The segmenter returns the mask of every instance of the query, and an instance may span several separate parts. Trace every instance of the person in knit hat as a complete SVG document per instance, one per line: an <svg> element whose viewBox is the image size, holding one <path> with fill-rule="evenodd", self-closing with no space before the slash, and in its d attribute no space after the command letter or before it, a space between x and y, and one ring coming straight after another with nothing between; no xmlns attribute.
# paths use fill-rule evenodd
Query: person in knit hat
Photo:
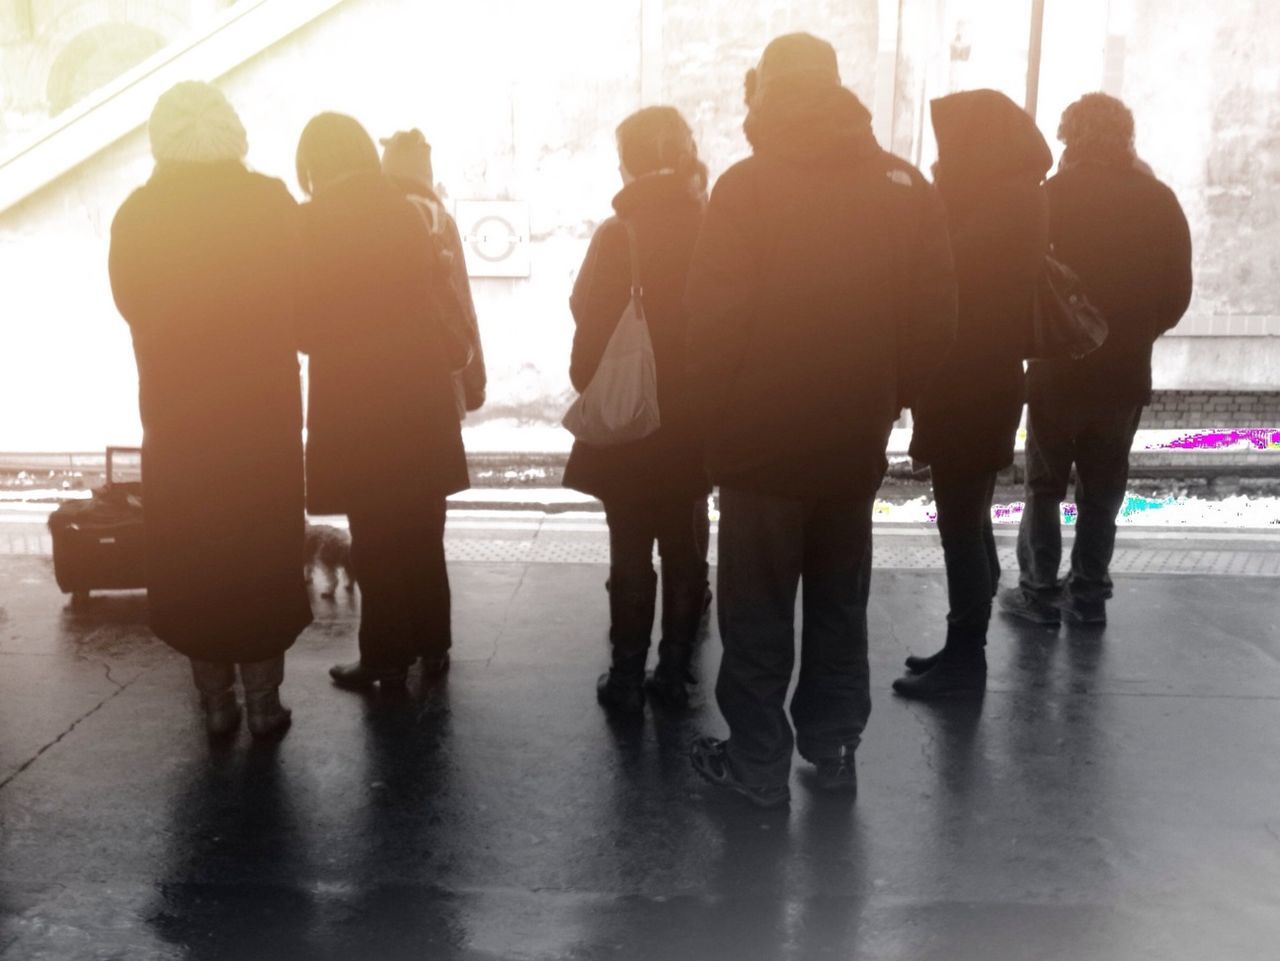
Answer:
<svg viewBox="0 0 1280 961"><path fill-rule="evenodd" d="M790 34L771 41L745 82L748 113L743 127L753 154L724 172L711 194L688 278L687 379L712 481L720 486L718 601L723 646L715 697L730 731L727 739L700 737L691 748L692 765L704 778L765 808L788 804L793 747L815 767L816 789L853 796L857 787L854 757L870 712L867 624L873 498L886 468L885 448L891 427L946 353L956 322L956 284L942 203L918 170L877 145L868 109L842 85L832 45L810 34ZM788 713L787 696L796 664L796 599L804 582L799 675Z"/></svg>
<svg viewBox="0 0 1280 961"><path fill-rule="evenodd" d="M231 737L243 717L235 686L239 673L250 731L261 738L282 734L291 719L279 699L285 652L312 619L301 563L305 531L301 395L294 311L295 279L301 268L297 206L283 182L246 170L247 137L236 112L221 92L206 83L184 82L160 96L147 126L156 166L151 178L125 201L112 223L108 270L115 302L131 330L138 371L146 510L145 541L150 627L158 637L189 658L210 735Z"/></svg>
<svg viewBox="0 0 1280 961"><path fill-rule="evenodd" d="M235 110L222 92L211 84L194 81L177 83L158 99L148 122L148 130L152 153L157 163L216 163L232 161L243 162L247 154L248 145L246 132Z"/></svg>

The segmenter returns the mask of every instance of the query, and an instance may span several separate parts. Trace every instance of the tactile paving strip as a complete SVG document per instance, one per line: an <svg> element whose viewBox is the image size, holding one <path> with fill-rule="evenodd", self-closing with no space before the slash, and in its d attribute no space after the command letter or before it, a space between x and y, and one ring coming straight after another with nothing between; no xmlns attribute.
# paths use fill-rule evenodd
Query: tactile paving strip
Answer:
<svg viewBox="0 0 1280 961"><path fill-rule="evenodd" d="M447 560L456 563L569 564L608 565L609 557L607 533L602 522L571 525L534 521L520 523L461 521L450 519L445 541ZM1261 577L1280 578L1280 548L1253 543L1248 550L1230 547L1231 533L1227 532L1212 547L1175 549L1141 543L1124 544L1132 535L1121 532L1111 569L1115 574ZM936 537L885 530L874 531L873 566L878 569L917 570L943 570L943 554ZM47 532L22 525L0 530L0 555L51 555L51 542ZM1013 546L1000 546L998 553L1005 570L1017 568ZM718 561L714 538L709 559L713 565Z"/></svg>

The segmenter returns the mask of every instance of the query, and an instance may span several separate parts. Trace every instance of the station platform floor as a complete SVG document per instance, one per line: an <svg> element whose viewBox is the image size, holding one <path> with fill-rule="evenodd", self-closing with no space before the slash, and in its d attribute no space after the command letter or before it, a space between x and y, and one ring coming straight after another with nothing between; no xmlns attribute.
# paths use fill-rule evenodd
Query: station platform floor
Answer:
<svg viewBox="0 0 1280 961"><path fill-rule="evenodd" d="M895 961L1274 959L1280 948L1280 545L1275 534L1216 531L1121 534L1116 594L1105 630L1031 628L997 619L990 634L990 688L982 701L929 705L899 701L888 692L906 654L930 651L942 635L946 596L934 532L878 529L870 611L873 712L859 756L860 796L852 803L815 795L797 759L790 811L764 814L707 789L687 765L686 746L695 734L725 732L710 692L720 651L714 622L699 652L700 695L686 716L650 711L639 725L610 724L594 701L594 679L607 660L604 531L598 520L474 515L449 518L456 647L449 677L399 697L349 695L330 686L326 667L354 655L359 597L314 598L316 620L291 651L284 694L296 721L280 744L210 745L202 730L184 661L148 634L143 593L103 594L74 609L56 589L47 556L13 524L0 557L0 959L7 961L398 959L881 959Z"/></svg>

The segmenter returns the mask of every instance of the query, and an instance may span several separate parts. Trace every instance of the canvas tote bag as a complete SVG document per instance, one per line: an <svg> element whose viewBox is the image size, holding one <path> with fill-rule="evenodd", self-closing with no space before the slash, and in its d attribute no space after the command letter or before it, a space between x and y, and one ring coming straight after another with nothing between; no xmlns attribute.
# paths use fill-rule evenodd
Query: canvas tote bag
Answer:
<svg viewBox="0 0 1280 961"><path fill-rule="evenodd" d="M656 368L652 343L644 312L635 230L627 223L631 268L631 296L609 340L599 365L590 383L565 414L562 424L580 441L592 446L607 447L636 441L655 433L660 425L657 395Z"/></svg>

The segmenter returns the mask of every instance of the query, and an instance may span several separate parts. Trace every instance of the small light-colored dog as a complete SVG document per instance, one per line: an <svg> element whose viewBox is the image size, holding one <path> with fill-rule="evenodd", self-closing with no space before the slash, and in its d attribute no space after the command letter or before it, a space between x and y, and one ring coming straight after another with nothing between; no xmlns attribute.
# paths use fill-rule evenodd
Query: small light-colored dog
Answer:
<svg viewBox="0 0 1280 961"><path fill-rule="evenodd" d="M310 584L317 568L325 574L328 588L319 595L326 599L334 599L340 580L340 574L345 573L347 591L352 592L357 584L351 564L351 543L349 533L333 526L307 524L304 551L304 574Z"/></svg>

